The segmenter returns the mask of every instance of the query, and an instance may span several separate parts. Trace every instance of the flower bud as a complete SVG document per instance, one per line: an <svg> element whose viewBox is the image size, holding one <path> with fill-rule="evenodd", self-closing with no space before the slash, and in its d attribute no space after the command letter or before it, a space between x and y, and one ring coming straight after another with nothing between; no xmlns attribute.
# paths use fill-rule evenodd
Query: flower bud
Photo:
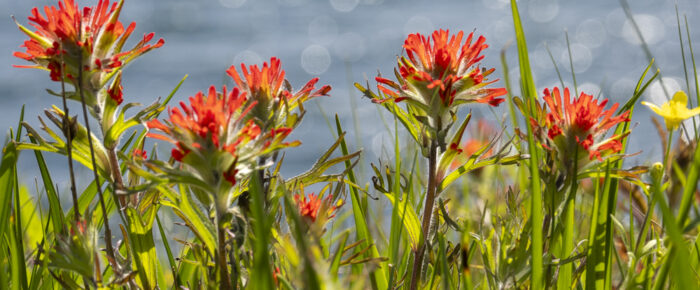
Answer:
<svg viewBox="0 0 700 290"><path fill-rule="evenodd" d="M664 173L664 166L661 162L657 162L652 165L650 170L650 174L654 182L655 181L661 181L663 177Z"/></svg>

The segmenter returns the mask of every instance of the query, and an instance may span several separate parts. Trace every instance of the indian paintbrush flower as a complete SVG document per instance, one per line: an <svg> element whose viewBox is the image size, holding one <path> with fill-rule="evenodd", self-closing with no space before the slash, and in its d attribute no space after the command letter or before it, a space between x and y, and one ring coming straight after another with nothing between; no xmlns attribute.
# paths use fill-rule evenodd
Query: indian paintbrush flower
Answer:
<svg viewBox="0 0 700 290"><path fill-rule="evenodd" d="M506 93L505 88L485 88L498 80L489 81L487 77L495 70L480 68L478 63L484 58L480 53L489 46L485 43L485 38L480 35L473 44L474 33L470 33L462 45L463 31L451 36L448 30L437 30L429 38L419 34L410 34L403 44L407 56L398 57L398 70L396 74L398 83L380 76L376 78L379 90L385 94L372 99L377 103L383 103L388 101L399 102L405 101L409 107L412 114L419 116L418 120L429 128L438 138L442 139L448 129L455 120L457 108L461 105L469 103L486 103L492 106L496 106L505 100L498 98ZM439 145L444 146L444 140L439 140Z"/></svg>
<svg viewBox="0 0 700 290"><path fill-rule="evenodd" d="M292 91L291 86L285 78L285 72L281 67L281 63L279 59L272 57L269 63L265 62L261 68L256 65L251 65L247 68L245 64L241 64L241 73L239 73L233 65L227 70L227 74L233 79L236 85L241 91L246 93L249 99L257 104L251 109L249 117L254 119L261 128L266 129L282 126L287 127L294 127L299 123L296 118L289 123L287 119L289 112L297 108L303 112L303 103L309 99L327 94L331 90L330 86L326 85L315 91L315 85L319 79L315 78L311 80L301 89L295 93Z"/></svg>
<svg viewBox="0 0 700 290"><path fill-rule="evenodd" d="M189 104L180 103L180 108L170 108L169 113L169 118L163 122L156 120L149 121L146 125L150 129L161 131L161 133L148 133L149 137L167 141L175 145L170 154L175 160L185 164L196 172L203 181L216 187L223 178L229 182L231 187L238 179L263 165L257 164L257 157L268 154L283 147L296 146L300 142L282 143L291 132L290 128L275 128L264 131L251 120L245 121L245 118L255 104L247 102L246 93L240 93L237 87L229 92L224 85L222 92L218 92L213 85L205 96L201 91L189 99Z"/></svg>
<svg viewBox="0 0 700 290"><path fill-rule="evenodd" d="M562 95L559 89L555 87L552 91L545 89L543 98L548 110L544 119L544 125L540 126L536 120L531 119L534 128L538 128L546 141L542 144L547 148L557 152L560 160L565 167L570 167L576 162L579 168L584 166L594 159L601 161L604 156L621 151L622 147L621 141L628 133L606 137L608 130L620 123L629 121L629 111L616 115L614 114L620 104L616 103L606 110L605 109L609 99L604 99L600 102L589 95L582 92L578 98L571 99L569 89L565 88ZM576 156L576 160L571 157Z"/></svg>
<svg viewBox="0 0 700 290"><path fill-rule="evenodd" d="M676 129L682 121L697 115L700 114L700 107L692 109L687 108L688 97L684 91L677 91L671 101L666 102L659 107L651 103L643 101L642 104L647 106L657 114L664 118L665 123L668 130L672 131Z"/></svg>
<svg viewBox="0 0 700 290"><path fill-rule="evenodd" d="M16 67L33 68L48 70L53 81L66 80L75 87L79 86L78 77L80 69L84 80L82 84L85 91L88 105L92 106L101 101L97 93L125 65L140 55L163 45L164 41L160 39L154 44L148 44L154 37L153 33L146 34L134 47L128 50L123 50L124 44L135 28L135 22L125 28L118 19L123 5L123 0L112 4L109 0L100 0L96 6L80 8L73 0L59 1L58 6L44 7L45 16L40 13L38 8L34 8L29 18L30 24L37 31L33 31L17 22L18 27L31 39L24 41L25 52L15 52L14 56L34 63L36 65L16 65ZM115 97L110 91L109 96Z"/></svg>
<svg viewBox="0 0 700 290"><path fill-rule="evenodd" d="M334 217L337 210L343 203L341 199L335 204L333 204L333 195L329 194L326 198L312 193L306 197L302 194L294 194L294 200L301 216L309 220L313 223L320 217L319 214L323 215L322 217L324 220ZM325 215L322 214L325 212Z"/></svg>

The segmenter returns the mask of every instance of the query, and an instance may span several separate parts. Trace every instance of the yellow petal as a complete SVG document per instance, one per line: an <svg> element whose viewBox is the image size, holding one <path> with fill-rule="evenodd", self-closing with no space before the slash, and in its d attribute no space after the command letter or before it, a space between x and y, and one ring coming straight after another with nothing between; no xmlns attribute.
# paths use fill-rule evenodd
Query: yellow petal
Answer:
<svg viewBox="0 0 700 290"><path fill-rule="evenodd" d="M657 114L663 116L665 115L663 110L659 107L654 104L644 101L643 101L640 103L646 106L647 106Z"/></svg>
<svg viewBox="0 0 700 290"><path fill-rule="evenodd" d="M696 107L696 108L690 110L686 110L684 113L683 119L687 119L699 114L700 114L700 107Z"/></svg>
<svg viewBox="0 0 700 290"><path fill-rule="evenodd" d="M679 103L684 107L688 106L687 105L688 97L684 91L677 91L674 95L672 101L672 102Z"/></svg>

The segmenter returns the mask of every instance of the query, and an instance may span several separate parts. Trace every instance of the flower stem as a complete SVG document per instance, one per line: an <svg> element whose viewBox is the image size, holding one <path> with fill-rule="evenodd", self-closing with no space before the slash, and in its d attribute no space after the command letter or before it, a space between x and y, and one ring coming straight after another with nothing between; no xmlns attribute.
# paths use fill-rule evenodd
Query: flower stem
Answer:
<svg viewBox="0 0 700 290"><path fill-rule="evenodd" d="M663 165L664 163L664 167L670 174L670 171L672 167L669 163L672 157L671 154L671 150L673 138L673 134L674 130L669 130L669 135L665 153L664 160Z"/></svg>
<svg viewBox="0 0 700 290"><path fill-rule="evenodd" d="M424 254L427 241L429 228L431 223L431 219L436 195L437 185L436 177L437 153L437 143L433 140L430 146L429 160L428 185L425 204L423 214L421 233L422 233L418 248L414 258L410 289L413 290L417 289L420 280Z"/></svg>
<svg viewBox="0 0 700 290"><path fill-rule="evenodd" d="M220 211L219 207L217 206L216 220L217 224L218 247L216 254L216 264L218 269L219 279L219 288L227 290L232 288L230 281L230 277L228 272L226 254L226 248L225 237L226 233L223 224L222 217L224 213Z"/></svg>
<svg viewBox="0 0 700 290"><path fill-rule="evenodd" d="M108 151L108 155L111 173L115 188L115 193L120 193L118 192L124 189L124 185L118 160L116 152L117 148L113 148ZM130 200L134 205L136 202L136 195L132 195L128 200L126 196L119 196L119 208L121 209L125 208Z"/></svg>

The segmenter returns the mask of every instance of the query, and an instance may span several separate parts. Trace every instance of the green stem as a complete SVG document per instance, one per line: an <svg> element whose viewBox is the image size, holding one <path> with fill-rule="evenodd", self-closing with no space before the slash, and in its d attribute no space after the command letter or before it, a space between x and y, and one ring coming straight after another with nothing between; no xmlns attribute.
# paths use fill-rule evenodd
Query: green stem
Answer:
<svg viewBox="0 0 700 290"><path fill-rule="evenodd" d="M674 130L670 130L669 132L667 146L666 145L666 150L664 153L664 163L663 161L664 167L668 170L667 174L670 173L670 168L672 168L669 163L671 158L672 158L671 154L671 150Z"/></svg>
<svg viewBox="0 0 700 290"><path fill-rule="evenodd" d="M414 258L413 269L411 279L410 289L413 290L417 289L421 276L424 254L433 210L437 186L436 176L437 154L437 145L435 140L433 140L430 145L428 181L428 185L423 215L421 233L421 238L419 241L418 249Z"/></svg>
<svg viewBox="0 0 700 290"><path fill-rule="evenodd" d="M559 255L560 261L568 258L573 250L574 245L573 243L575 223L575 194L577 186L576 180L573 182L571 191L565 205L563 214L564 222L562 242ZM572 285L573 262L571 262L560 266L558 278L558 283L559 289L570 289Z"/></svg>
<svg viewBox="0 0 700 290"><path fill-rule="evenodd" d="M216 254L216 266L219 277L219 288L227 290L232 288L229 275L226 254L226 230L224 226L223 217L227 211L228 191L217 190L217 195L215 198L216 221L218 244ZM223 183L227 181L219 181Z"/></svg>

